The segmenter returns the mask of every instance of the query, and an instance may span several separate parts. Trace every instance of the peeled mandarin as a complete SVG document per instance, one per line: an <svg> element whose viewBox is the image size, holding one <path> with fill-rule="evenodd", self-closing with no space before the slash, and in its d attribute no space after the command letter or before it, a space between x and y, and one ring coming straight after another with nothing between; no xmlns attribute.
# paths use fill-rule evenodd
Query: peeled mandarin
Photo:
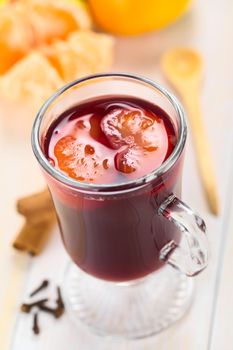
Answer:
<svg viewBox="0 0 233 350"><path fill-rule="evenodd" d="M5 99L11 101L18 101L26 99L28 100L37 108L56 90L64 84L56 71L45 57L39 52L33 51L18 62L5 74L2 77L0 81L0 95Z"/></svg>
<svg viewBox="0 0 233 350"><path fill-rule="evenodd" d="M106 165L104 162L104 158L102 159L95 151L94 146L80 142L74 137L70 135L67 135L59 140L56 144L54 149L54 153L59 169L66 173L70 177L75 179L79 181L93 181L102 176Z"/></svg>
<svg viewBox="0 0 233 350"><path fill-rule="evenodd" d="M143 158L143 150L135 145L134 146L125 148L125 149L117 153L115 157L115 166L117 170L123 173L128 174L132 173L137 170L141 166L141 162Z"/></svg>
<svg viewBox="0 0 233 350"><path fill-rule="evenodd" d="M0 62L0 74L4 73L15 63L28 53L30 49L34 43L34 36L27 18L24 14L21 6L17 5L17 6L9 5L2 8L0 12L0 51L1 55Z"/></svg>
<svg viewBox="0 0 233 350"><path fill-rule="evenodd" d="M132 111L121 108L114 109L102 119L101 123L101 127L107 138L109 142L114 149L118 149L122 146L126 145L131 146L135 144L148 150L154 151L157 147L157 135L158 123L156 117L143 112L139 110Z"/></svg>
<svg viewBox="0 0 233 350"><path fill-rule="evenodd" d="M59 40L48 46L43 49L51 63L59 73L63 80L66 82L76 79L85 75L99 72L108 69L112 63L113 49L113 41L111 37L105 34L95 33L88 30L80 30L71 34L66 41Z"/></svg>
<svg viewBox="0 0 233 350"><path fill-rule="evenodd" d="M74 31L82 29L89 29L91 26L91 19L85 6L80 2L76 2L60 0L19 0L5 5L1 8L0 15L0 51L1 55L0 64L0 74L4 73L23 57L32 49L38 46L51 43L56 39L66 39L68 35Z"/></svg>
<svg viewBox="0 0 233 350"><path fill-rule="evenodd" d="M38 44L51 43L55 39L66 39L69 34L74 31L80 29L89 29L91 26L91 20L85 7L80 3L75 3L70 1L58 0L48 0L44 1L40 0L22 0L27 10L30 15L30 21L35 34L36 38Z"/></svg>

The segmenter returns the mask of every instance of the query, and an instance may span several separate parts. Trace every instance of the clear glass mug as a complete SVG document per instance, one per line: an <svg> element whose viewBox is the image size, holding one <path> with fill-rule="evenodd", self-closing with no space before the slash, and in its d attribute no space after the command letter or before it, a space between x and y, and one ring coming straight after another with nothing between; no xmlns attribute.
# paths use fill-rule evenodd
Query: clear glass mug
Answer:
<svg viewBox="0 0 233 350"><path fill-rule="evenodd" d="M208 252L205 232L206 228L203 219L179 199L181 195L181 183L182 167L187 131L183 109L174 96L161 86L148 79L133 75L112 73L90 76L67 85L56 93L43 105L36 118L32 132L32 144L35 155L42 168L54 202L61 234L64 245L72 261L66 271L63 286L63 291L70 310L77 320L81 320L98 333L107 335L134 338L144 337L159 332L181 317L189 306L192 296L192 280L185 276L194 276L207 266ZM177 134L177 143L171 155L159 168L140 178L119 184L99 184L80 182L68 177L53 166L44 155L44 138L51 123L65 111L78 104L101 97L118 95L142 98L162 107L171 118Z"/></svg>

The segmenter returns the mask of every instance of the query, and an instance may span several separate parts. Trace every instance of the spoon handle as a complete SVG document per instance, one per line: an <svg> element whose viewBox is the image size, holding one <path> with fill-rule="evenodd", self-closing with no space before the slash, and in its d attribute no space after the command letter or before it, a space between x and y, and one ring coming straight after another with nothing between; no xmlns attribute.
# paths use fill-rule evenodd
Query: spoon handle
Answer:
<svg viewBox="0 0 233 350"><path fill-rule="evenodd" d="M219 201L217 191L217 183L215 177L213 164L207 136L202 120L199 100L198 93L194 91L188 91L182 94L187 109L194 142L195 147L197 156L197 160L201 177L202 182L206 195L209 207L212 213L216 215L219 213Z"/></svg>

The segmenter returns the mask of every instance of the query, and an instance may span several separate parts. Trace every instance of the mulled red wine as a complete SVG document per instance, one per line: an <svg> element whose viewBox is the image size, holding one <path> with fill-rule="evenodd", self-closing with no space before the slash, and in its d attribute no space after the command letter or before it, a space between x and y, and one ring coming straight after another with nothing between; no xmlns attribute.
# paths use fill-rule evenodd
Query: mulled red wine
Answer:
<svg viewBox="0 0 233 350"><path fill-rule="evenodd" d="M158 208L168 195L172 193L180 196L180 161L167 173L156 178L150 185L136 190L133 194L128 191L124 191L102 196L90 196L83 194L72 196L69 192L59 190L55 183L49 183L54 188L52 192L64 244L69 254L77 265L88 273L103 279L118 281L124 281L142 277L158 269L164 264L159 257L161 248L171 240L179 242L179 233L169 221L158 215ZM68 110L55 120L49 128L44 139L44 153L53 166L66 175L80 182L92 183L104 185L120 185L142 177L157 169L166 161L173 151L177 141L177 134L172 121L165 111L156 105L141 99L131 97L119 96L93 100L76 106Z"/></svg>

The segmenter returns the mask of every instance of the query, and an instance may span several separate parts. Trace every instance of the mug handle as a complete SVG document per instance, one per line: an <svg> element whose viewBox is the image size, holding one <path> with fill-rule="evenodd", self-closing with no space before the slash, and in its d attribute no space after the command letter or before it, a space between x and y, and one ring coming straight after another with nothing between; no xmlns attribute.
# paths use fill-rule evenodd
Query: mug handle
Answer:
<svg viewBox="0 0 233 350"><path fill-rule="evenodd" d="M178 244L173 240L167 243L160 251L160 259L176 268L188 276L194 276L203 270L208 265L208 248L206 234L206 226L204 221L200 216L193 212L191 208L189 207L175 196L171 194L161 205L159 208L159 215L162 215L177 227L178 227L181 233L181 242Z"/></svg>

